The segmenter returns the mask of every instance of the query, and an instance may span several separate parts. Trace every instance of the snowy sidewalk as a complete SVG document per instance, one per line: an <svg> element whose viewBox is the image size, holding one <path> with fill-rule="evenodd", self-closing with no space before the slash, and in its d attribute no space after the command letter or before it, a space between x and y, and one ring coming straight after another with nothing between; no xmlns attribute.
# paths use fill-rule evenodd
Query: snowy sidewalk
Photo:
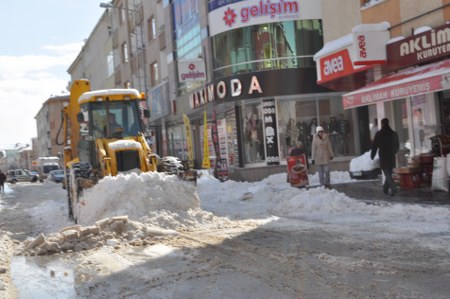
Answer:
<svg viewBox="0 0 450 299"><path fill-rule="evenodd" d="M333 184L332 187L337 191L343 193L352 198L363 200L367 202L372 201L379 201L398 202L422 204L447 205L450 205L450 193L442 191L432 191L431 187L419 188L408 190L401 190L394 196L387 195L383 193L381 183L377 180L371 180L369 181L359 181L350 183L338 184Z"/></svg>

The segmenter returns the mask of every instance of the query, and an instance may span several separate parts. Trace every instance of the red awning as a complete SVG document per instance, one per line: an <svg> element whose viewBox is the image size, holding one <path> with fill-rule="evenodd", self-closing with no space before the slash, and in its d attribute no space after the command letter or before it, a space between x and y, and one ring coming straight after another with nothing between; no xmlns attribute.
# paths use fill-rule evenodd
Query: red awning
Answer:
<svg viewBox="0 0 450 299"><path fill-rule="evenodd" d="M360 106L364 106L378 102L399 99L417 95L425 94L443 90L450 89L450 58L443 61L401 71L397 73L386 76L362 88L343 95L343 105L344 109L352 108Z"/></svg>

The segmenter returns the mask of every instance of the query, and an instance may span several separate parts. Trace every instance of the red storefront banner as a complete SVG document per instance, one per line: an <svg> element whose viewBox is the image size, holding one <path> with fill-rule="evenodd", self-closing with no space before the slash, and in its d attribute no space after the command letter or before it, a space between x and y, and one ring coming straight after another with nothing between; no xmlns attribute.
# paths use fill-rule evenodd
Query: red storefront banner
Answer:
<svg viewBox="0 0 450 299"><path fill-rule="evenodd" d="M349 49L344 49L320 58L319 58L317 63L318 69L318 77L317 84L322 84L326 82L350 75L357 72L360 72L372 67L373 66L354 66L351 57L349 53Z"/></svg>
<svg viewBox="0 0 450 299"><path fill-rule="evenodd" d="M384 77L358 90L343 95L343 107L346 109L372 104L377 102L404 98L412 96L430 93L442 90L450 89L450 60L448 59L440 62L406 70Z"/></svg>

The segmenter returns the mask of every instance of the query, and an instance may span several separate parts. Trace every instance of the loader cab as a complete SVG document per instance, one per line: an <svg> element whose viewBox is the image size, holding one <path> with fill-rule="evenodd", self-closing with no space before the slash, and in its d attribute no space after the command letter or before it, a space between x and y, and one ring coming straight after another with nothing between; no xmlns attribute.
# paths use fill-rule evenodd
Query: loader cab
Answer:
<svg viewBox="0 0 450 299"><path fill-rule="evenodd" d="M143 130L143 124L140 113L141 109L137 100L127 100L117 101L104 101L86 102L80 105L80 111L76 117L80 125L80 140L78 144L80 160L89 162L93 165L97 165L95 150L95 141L98 139L117 139L132 138L138 136Z"/></svg>
<svg viewBox="0 0 450 299"><path fill-rule="evenodd" d="M143 132L143 124L140 115L140 108L137 101L116 101L112 102L91 102L83 104L80 107L79 119L80 127L80 136L93 136L94 139L101 138L116 138L135 137L141 132Z"/></svg>

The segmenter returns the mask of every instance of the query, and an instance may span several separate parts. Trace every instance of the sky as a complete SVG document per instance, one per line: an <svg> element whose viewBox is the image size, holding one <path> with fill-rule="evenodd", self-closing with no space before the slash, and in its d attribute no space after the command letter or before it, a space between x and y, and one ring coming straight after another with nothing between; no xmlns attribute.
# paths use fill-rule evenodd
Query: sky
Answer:
<svg viewBox="0 0 450 299"><path fill-rule="evenodd" d="M125 234L139 238L142 234L175 235L185 228L203 230L210 229L218 234L243 234L262 227L267 230L282 228L287 231L303 229L324 230L336 234L356 236L362 242L374 242L380 246L386 242L376 240L414 240L413 245L447 251L450 238L448 234L450 211L449 206L420 205L384 202L375 204L348 197L342 193L321 187L309 189L292 188L286 181L286 173L275 174L259 182L220 182L204 171L195 189L191 183L175 184L176 177L157 173L119 175L103 179L85 194L86 204L81 226L86 228L102 219L126 215L129 219ZM189 253L160 242L144 247L135 260L130 253L119 255L114 248L122 240L110 239L103 247L84 253L79 263L86 269L76 268L78 272L92 273L89 265L101 266L103 275L108 275L107 287L86 282L75 287L78 296L118 298L131 288L136 288L141 296L148 298L174 298L181 289L188 298L211 298L207 291L211 289L216 293L224 292L230 298L262 298L283 296L252 278L236 273L230 276L213 273L209 275L198 274L197 278L174 280L166 272L182 273L187 261L196 260ZM74 277L75 270L63 259L56 259L46 266L37 267L23 257L15 257L12 266L12 274L16 285L20 285L20 294L39 294L43 297L75 298ZM75 228L65 215L67 210L64 190L56 183L44 182L45 191L35 196L48 196L47 200L39 201L39 205L27 211L35 223L43 224L44 243L50 245L61 241L63 227ZM128 268L132 269L134 276L144 275L149 281L153 276L161 281L160 287L155 288L141 283L134 285L121 274ZM346 172L332 171L330 183L355 183ZM348 263L348 267L355 267L352 260L338 260L330 258L329 263ZM309 175L310 184L318 184L318 175ZM142 259L144 255L148 262L153 260L151 272ZM55 279L48 279L49 268L56 272ZM7 184L6 193L14 192ZM92 242L97 244L98 240L94 235ZM126 195L127 200L125 205L123 199ZM417 255L424 253L419 249Z"/></svg>
<svg viewBox="0 0 450 299"><path fill-rule="evenodd" d="M15 143L31 144L31 138L37 137L36 122L34 118L37 114L46 100L52 96L60 95L67 91L67 86L70 79L67 70L79 53L84 42L89 36L104 11L99 5L102 1L96 0L24 0L20 1L7 1L3 3L0 12L0 36L1 40L0 55L0 148L11 148Z"/></svg>

